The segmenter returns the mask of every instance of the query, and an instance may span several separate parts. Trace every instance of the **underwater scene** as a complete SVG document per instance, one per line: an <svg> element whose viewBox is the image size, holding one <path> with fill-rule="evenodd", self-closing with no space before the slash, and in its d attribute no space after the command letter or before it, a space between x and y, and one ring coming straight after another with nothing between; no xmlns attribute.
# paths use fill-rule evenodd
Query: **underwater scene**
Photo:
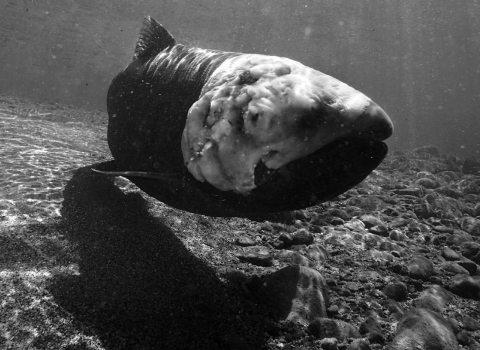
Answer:
<svg viewBox="0 0 480 350"><path fill-rule="evenodd" d="M189 0L3 0L0 4L0 349L82 349L363 350L480 349L480 8L480 1L310 0Z"/></svg>

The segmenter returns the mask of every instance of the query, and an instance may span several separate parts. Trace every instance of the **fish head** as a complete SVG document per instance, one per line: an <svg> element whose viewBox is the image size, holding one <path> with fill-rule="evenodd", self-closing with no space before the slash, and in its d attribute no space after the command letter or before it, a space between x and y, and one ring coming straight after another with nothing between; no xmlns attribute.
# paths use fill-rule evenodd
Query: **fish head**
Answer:
<svg viewBox="0 0 480 350"><path fill-rule="evenodd" d="M368 97L339 80L287 58L259 55L240 55L224 62L213 74L203 89L200 98L190 108L182 138L182 151L186 167L196 180L209 183L221 191L234 193L254 201L285 203L297 203L296 207L307 206L329 199L347 190L362 181L385 157L388 147L382 142L393 134L393 125L386 112Z"/></svg>

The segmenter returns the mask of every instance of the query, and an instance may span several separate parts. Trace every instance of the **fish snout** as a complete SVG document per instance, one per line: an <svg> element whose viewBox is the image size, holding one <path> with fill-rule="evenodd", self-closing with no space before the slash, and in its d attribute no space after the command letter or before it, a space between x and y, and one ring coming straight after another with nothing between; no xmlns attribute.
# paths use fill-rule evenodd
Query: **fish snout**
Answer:
<svg viewBox="0 0 480 350"><path fill-rule="evenodd" d="M352 125L353 137L368 138L377 141L383 141L390 137L393 133L393 123L385 111L372 100L369 105L365 110L355 121Z"/></svg>

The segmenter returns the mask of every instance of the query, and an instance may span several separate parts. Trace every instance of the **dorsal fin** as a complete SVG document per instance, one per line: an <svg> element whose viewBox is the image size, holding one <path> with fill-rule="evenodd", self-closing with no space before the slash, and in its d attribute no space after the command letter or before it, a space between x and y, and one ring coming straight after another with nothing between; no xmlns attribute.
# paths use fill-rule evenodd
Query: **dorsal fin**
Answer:
<svg viewBox="0 0 480 350"><path fill-rule="evenodd" d="M152 17L149 16L145 18L142 26L136 46L134 55L134 59L149 57L156 55L167 47L174 46L176 42L172 35L159 23Z"/></svg>

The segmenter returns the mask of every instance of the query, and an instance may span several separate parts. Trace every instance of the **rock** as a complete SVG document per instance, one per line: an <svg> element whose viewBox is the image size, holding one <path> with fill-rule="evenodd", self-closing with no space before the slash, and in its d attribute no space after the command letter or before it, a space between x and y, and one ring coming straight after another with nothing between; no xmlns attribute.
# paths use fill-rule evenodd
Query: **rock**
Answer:
<svg viewBox="0 0 480 350"><path fill-rule="evenodd" d="M449 323L439 314L433 311L426 309L419 309L413 308L401 319L397 326L396 335L392 342L387 346L386 350L459 350L459 345Z"/></svg>
<svg viewBox="0 0 480 350"><path fill-rule="evenodd" d="M329 315L333 315L337 314L339 310L339 306L337 305L332 305L328 308L327 312Z"/></svg>
<svg viewBox="0 0 480 350"><path fill-rule="evenodd" d="M329 338L333 337L343 342L349 338L360 338L361 336L357 329L352 325L346 322L334 319L324 318L317 318L308 325L308 329L313 336L320 339L325 338Z"/></svg>
<svg viewBox="0 0 480 350"><path fill-rule="evenodd" d="M380 236L387 237L389 233L388 234L388 229L386 226L382 225L379 225L369 228L369 232Z"/></svg>
<svg viewBox="0 0 480 350"><path fill-rule="evenodd" d="M463 197L464 195L462 191L455 189L451 188L448 184L447 186L443 186L435 189L435 192L442 195L453 198L458 199Z"/></svg>
<svg viewBox="0 0 480 350"><path fill-rule="evenodd" d="M433 275L434 271L434 267L433 263L429 260L421 256L417 255L412 258L407 267L409 276L415 279L420 279L425 281L429 279L429 277Z"/></svg>
<svg viewBox="0 0 480 350"><path fill-rule="evenodd" d="M321 340L320 344L320 348L324 350L337 350L338 348L338 340L335 338L325 338Z"/></svg>
<svg viewBox="0 0 480 350"><path fill-rule="evenodd" d="M348 346L347 350L371 350L371 348L369 344L364 340L362 339L356 339Z"/></svg>
<svg viewBox="0 0 480 350"><path fill-rule="evenodd" d="M390 224L391 227L393 228L397 228L406 226L410 224L414 220L407 218L401 217L393 220Z"/></svg>
<svg viewBox="0 0 480 350"><path fill-rule="evenodd" d="M418 187L410 187L408 188L395 190L394 193L401 196L407 196L405 195L413 196L418 198L422 198L424 194L422 188Z"/></svg>
<svg viewBox="0 0 480 350"><path fill-rule="evenodd" d="M363 288L362 285L356 282L347 282L345 285L347 289L354 292L359 290Z"/></svg>
<svg viewBox="0 0 480 350"><path fill-rule="evenodd" d="M380 251L386 251L390 252L394 251L398 251L402 250L399 246L394 243L388 241L384 241L380 243L379 248Z"/></svg>
<svg viewBox="0 0 480 350"><path fill-rule="evenodd" d="M235 254L238 258L238 259L242 261L251 263L251 264L265 267L269 267L273 265L273 256L268 248L263 246L254 246L250 247L246 247L243 251L238 252Z"/></svg>
<svg viewBox="0 0 480 350"><path fill-rule="evenodd" d="M471 194L475 194L476 195L480 194L480 187L478 184L471 182L470 182L463 184L459 184L462 191L465 195Z"/></svg>
<svg viewBox="0 0 480 350"><path fill-rule="evenodd" d="M369 281L373 282L377 280L381 279L382 276L377 272L375 271L359 271L357 274L358 278L360 281L365 282Z"/></svg>
<svg viewBox="0 0 480 350"><path fill-rule="evenodd" d="M463 297L467 298L480 299L480 276L472 276L461 274L463 275L457 275L453 277L449 286L448 287L449 291Z"/></svg>
<svg viewBox="0 0 480 350"><path fill-rule="evenodd" d="M374 249L372 249L366 253L374 260L381 260L392 261L394 260L394 256L391 254L385 251L381 251Z"/></svg>
<svg viewBox="0 0 480 350"><path fill-rule="evenodd" d="M308 218L306 212L303 210L295 210L294 213L296 219L301 220L306 220Z"/></svg>
<svg viewBox="0 0 480 350"><path fill-rule="evenodd" d="M471 350L480 350L480 343L479 343L475 340L471 338L469 338L470 341L468 349Z"/></svg>
<svg viewBox="0 0 480 350"><path fill-rule="evenodd" d="M436 199L431 203L432 209L436 214L436 216L449 219L455 219L462 216L462 213L458 207L459 205L456 200L450 199L446 198L440 198Z"/></svg>
<svg viewBox="0 0 480 350"><path fill-rule="evenodd" d="M366 214L368 215L362 215L360 218L360 219L364 224L367 229L372 227L375 226L385 226L382 220L381 220L375 216Z"/></svg>
<svg viewBox="0 0 480 350"><path fill-rule="evenodd" d="M264 222L260 224L260 229L264 231L271 232L275 231L274 230L274 229L269 222Z"/></svg>
<svg viewBox="0 0 480 350"><path fill-rule="evenodd" d="M313 243L314 239L314 237L312 233L305 229L300 229L292 234L293 242L291 242L295 245L299 245L302 244L309 245Z"/></svg>
<svg viewBox="0 0 480 350"><path fill-rule="evenodd" d="M401 282L396 282L398 283L392 283L386 286L383 292L388 297L396 301L405 301L408 295L408 291L407 288L405 284Z"/></svg>
<svg viewBox="0 0 480 350"><path fill-rule="evenodd" d="M283 250L278 253L278 257L277 258L279 262L284 263L291 265L308 266L310 262L309 259L295 251Z"/></svg>
<svg viewBox="0 0 480 350"><path fill-rule="evenodd" d="M284 242L277 239L278 240L275 240L269 243L275 248L275 249L280 250L284 248L285 247L285 243Z"/></svg>
<svg viewBox="0 0 480 350"><path fill-rule="evenodd" d="M440 185L438 181L433 179L427 178L421 178L417 180L416 179L415 184L416 184L428 189L434 189L439 187Z"/></svg>
<svg viewBox="0 0 480 350"><path fill-rule="evenodd" d="M422 218L428 218L432 217L436 215L436 213L433 209L431 204L426 201L422 201L420 204L414 205L413 210L417 217Z"/></svg>
<svg viewBox="0 0 480 350"><path fill-rule="evenodd" d="M397 320L401 319L404 316L405 312L401 305L396 301L391 299L387 299L385 302L385 306L389 311L389 312L395 316Z"/></svg>
<svg viewBox="0 0 480 350"><path fill-rule="evenodd" d="M370 342L371 343L377 343L382 344L385 342L385 338L384 338L382 333L382 329L380 325L375 317L369 316L360 324L359 329L360 334L364 336L367 335Z"/></svg>
<svg viewBox="0 0 480 350"><path fill-rule="evenodd" d="M460 221L460 223L461 229L474 236L480 236L480 220L472 217L463 217Z"/></svg>
<svg viewBox="0 0 480 350"><path fill-rule="evenodd" d="M453 228L447 227L442 225L438 225L433 228L433 230L437 232L444 233L453 234L454 230Z"/></svg>
<svg viewBox="0 0 480 350"><path fill-rule="evenodd" d="M480 203L478 203L474 208L474 215L476 216L480 216Z"/></svg>
<svg viewBox="0 0 480 350"><path fill-rule="evenodd" d="M441 251L441 255L445 260L450 261L454 261L461 260L461 255L449 248L443 248Z"/></svg>
<svg viewBox="0 0 480 350"><path fill-rule="evenodd" d="M261 300L263 300L268 307L282 319L297 322L305 325L316 318L321 317L326 317L326 306L328 299L327 285L322 274L312 268L297 266L289 266L277 271L271 275L267 277L258 293Z"/></svg>
<svg viewBox="0 0 480 350"><path fill-rule="evenodd" d="M472 261L468 260L461 260L463 261L458 261L457 264L464 268L468 271L470 275L475 275L477 271L477 264Z"/></svg>
<svg viewBox="0 0 480 350"><path fill-rule="evenodd" d="M470 316L466 315L462 319L465 329L469 331L475 331L480 330L480 324L477 320Z"/></svg>
<svg viewBox="0 0 480 350"><path fill-rule="evenodd" d="M480 264L480 244L475 242L466 242L462 244L461 249L461 254L466 258L471 260L476 263Z"/></svg>
<svg viewBox="0 0 480 350"><path fill-rule="evenodd" d="M472 241L472 236L465 232L460 230L454 230L454 234L449 236L444 243L450 246L453 245L461 245L462 243Z"/></svg>
<svg viewBox="0 0 480 350"><path fill-rule="evenodd" d="M236 244L243 247L252 246L256 245L255 241L248 236L244 235L242 235L238 237L237 238L235 241Z"/></svg>
<svg viewBox="0 0 480 350"><path fill-rule="evenodd" d="M329 212L332 216L340 218L345 221L349 221L351 218L351 217L348 213L341 209L334 209Z"/></svg>
<svg viewBox="0 0 480 350"><path fill-rule="evenodd" d="M446 306L452 299L452 295L442 287L437 285L433 285L426 290L419 296L415 302L415 306L418 308L423 308L431 310L439 313L443 312Z"/></svg>
<svg viewBox="0 0 480 350"><path fill-rule="evenodd" d="M408 238L402 231L398 230L392 230L390 233L389 237L391 240L398 241L406 241Z"/></svg>
<svg viewBox="0 0 480 350"><path fill-rule="evenodd" d="M353 219L348 222L345 223L344 226L352 231L363 232L365 231L365 224L361 221L357 219Z"/></svg>
<svg viewBox="0 0 480 350"><path fill-rule="evenodd" d="M333 217L330 221L330 224L334 226L337 226L345 224L345 221L342 219L337 217Z"/></svg>
<svg viewBox="0 0 480 350"><path fill-rule="evenodd" d="M282 241L287 246L291 245L293 242L293 238L291 234L289 233L282 233L278 238L278 240Z"/></svg>
<svg viewBox="0 0 480 350"><path fill-rule="evenodd" d="M471 340L467 333L463 331L457 333L456 337L458 342L462 345L469 345L471 341Z"/></svg>
<svg viewBox="0 0 480 350"><path fill-rule="evenodd" d="M318 244L313 244L307 247L306 253L311 260L317 263L320 263L327 260L329 258L329 254L324 247Z"/></svg>
<svg viewBox="0 0 480 350"><path fill-rule="evenodd" d="M454 333L455 334L456 334L461 331L462 326L461 326L460 322L455 319L455 318L450 317L446 319L450 324Z"/></svg>
<svg viewBox="0 0 480 350"><path fill-rule="evenodd" d="M451 273L455 275L460 274L469 274L469 271L464 268L457 263L453 262L450 261L449 263L448 261L443 263L439 266L440 269Z"/></svg>
<svg viewBox="0 0 480 350"><path fill-rule="evenodd" d="M463 164L462 168L462 172L465 174L480 175L480 159L471 157L467 158L466 158Z"/></svg>

